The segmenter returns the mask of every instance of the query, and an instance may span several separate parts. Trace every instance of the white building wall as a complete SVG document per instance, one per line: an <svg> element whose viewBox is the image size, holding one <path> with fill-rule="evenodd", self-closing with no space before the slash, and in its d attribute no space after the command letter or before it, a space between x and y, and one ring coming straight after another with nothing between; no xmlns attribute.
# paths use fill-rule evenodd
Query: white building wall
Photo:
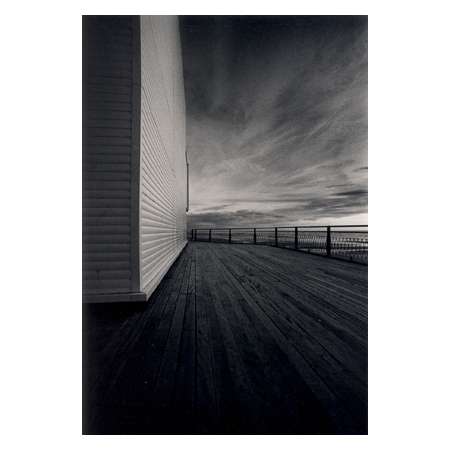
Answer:
<svg viewBox="0 0 450 450"><path fill-rule="evenodd" d="M141 118L140 155L140 212L139 217L140 243L140 289L149 297L174 261L187 243L186 227L187 175L185 141L185 105L181 53L178 19L172 16L141 16Z"/></svg>
<svg viewBox="0 0 450 450"><path fill-rule="evenodd" d="M138 195L139 171L133 168L139 157L139 104L135 104L135 92L139 93L139 86L135 86L140 77L138 48L140 42L139 21L134 16L83 16L83 241L83 302L142 301L144 296L139 292L138 215L138 203L133 200Z"/></svg>

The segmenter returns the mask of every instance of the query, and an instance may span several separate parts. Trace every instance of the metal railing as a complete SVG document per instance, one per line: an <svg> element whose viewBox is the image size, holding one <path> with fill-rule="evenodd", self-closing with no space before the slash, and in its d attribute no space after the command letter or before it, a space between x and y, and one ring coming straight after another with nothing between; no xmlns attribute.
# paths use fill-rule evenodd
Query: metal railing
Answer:
<svg viewBox="0 0 450 450"><path fill-rule="evenodd" d="M333 226L294 226L272 227L235 228L193 228L190 232L191 241L215 242L239 244L270 245L277 247L287 248L299 251L352 261L364 264L368 264L368 225L335 225Z"/></svg>

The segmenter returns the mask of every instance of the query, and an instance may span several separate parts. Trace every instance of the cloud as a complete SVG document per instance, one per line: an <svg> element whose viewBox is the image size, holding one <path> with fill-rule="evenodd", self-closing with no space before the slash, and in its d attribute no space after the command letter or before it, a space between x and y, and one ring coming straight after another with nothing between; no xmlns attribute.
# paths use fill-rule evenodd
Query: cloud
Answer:
<svg viewBox="0 0 450 450"><path fill-rule="evenodd" d="M191 224L204 223L227 225L254 222L258 224L303 220L320 221L326 218L341 220L367 214L367 21L365 17L336 17L234 18L183 18L182 33L187 109L187 143L190 161Z"/></svg>
<svg viewBox="0 0 450 450"><path fill-rule="evenodd" d="M341 192L334 194L334 195L342 197L358 197L367 196L368 193L367 190L360 189L356 189L354 190Z"/></svg>

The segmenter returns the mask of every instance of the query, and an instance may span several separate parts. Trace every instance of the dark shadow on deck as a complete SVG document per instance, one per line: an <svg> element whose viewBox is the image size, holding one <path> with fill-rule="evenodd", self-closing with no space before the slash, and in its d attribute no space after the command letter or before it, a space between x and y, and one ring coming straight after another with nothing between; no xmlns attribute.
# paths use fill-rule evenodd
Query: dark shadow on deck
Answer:
<svg viewBox="0 0 450 450"><path fill-rule="evenodd" d="M269 434L367 434L367 267L269 247L190 242L146 305L84 305L83 326L83 432L89 434L192 434L202 433Z"/></svg>

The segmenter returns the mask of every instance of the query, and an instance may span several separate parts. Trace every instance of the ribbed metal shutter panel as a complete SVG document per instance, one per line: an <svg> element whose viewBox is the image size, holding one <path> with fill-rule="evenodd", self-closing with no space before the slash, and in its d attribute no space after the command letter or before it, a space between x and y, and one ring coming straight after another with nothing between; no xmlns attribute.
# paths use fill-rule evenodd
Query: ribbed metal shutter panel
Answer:
<svg viewBox="0 0 450 450"><path fill-rule="evenodd" d="M182 66L178 22L175 17L141 16L141 135L140 194L140 270L141 290L150 295L181 251L187 242L186 229L186 209L187 187L185 144L185 110Z"/></svg>
<svg viewBox="0 0 450 450"><path fill-rule="evenodd" d="M130 195L131 171L130 167L132 111L131 107L132 83L132 25L130 17L98 17L84 17L84 38L88 40L85 45L83 67L83 249L83 286L85 294L129 292L131 288L130 241L131 218L130 213Z"/></svg>

